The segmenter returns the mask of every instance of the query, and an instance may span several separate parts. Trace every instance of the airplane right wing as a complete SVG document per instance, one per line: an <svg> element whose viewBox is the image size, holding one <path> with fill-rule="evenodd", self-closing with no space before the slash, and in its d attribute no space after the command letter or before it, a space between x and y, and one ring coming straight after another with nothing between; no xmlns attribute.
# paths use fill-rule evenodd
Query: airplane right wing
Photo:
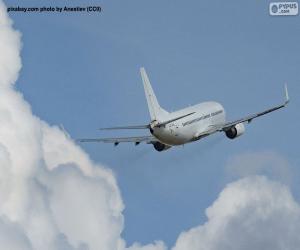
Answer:
<svg viewBox="0 0 300 250"><path fill-rule="evenodd" d="M93 138L79 139L76 141L83 142L96 142L113 143L116 147L119 143L128 142L132 142L136 144L137 145L142 142L144 142L148 144L159 141L153 136L140 136L136 137L127 137L109 138Z"/></svg>
<svg viewBox="0 0 300 250"><path fill-rule="evenodd" d="M232 127L240 123L248 122L249 123L254 119L256 118L272 112L285 107L289 102L289 97L288 92L287 85L285 85L285 99L284 103L258 113L252 114L236 120L219 125L210 125L208 130L203 133L204 134L199 134L199 136L204 136L212 134L219 131L220 132L224 131L225 132L231 128Z"/></svg>
<svg viewBox="0 0 300 250"><path fill-rule="evenodd" d="M271 108L258 113L252 114L234 121L225 123L220 129L219 127L219 131L225 131L236 125L240 123L246 122L250 123L252 120L256 118L272 112L285 107L289 102L289 98L287 86L285 83L285 102L281 104Z"/></svg>
<svg viewBox="0 0 300 250"><path fill-rule="evenodd" d="M208 136L217 132L225 132L234 126L240 123L248 122L249 123L254 119L256 118L272 112L276 110L280 109L286 106L289 102L289 97L287 87L287 85L285 85L285 102L281 104L271 108L258 113L252 114L236 120L222 124L218 125L209 125L205 131L200 132L196 134L194 140L198 140L204 137Z"/></svg>

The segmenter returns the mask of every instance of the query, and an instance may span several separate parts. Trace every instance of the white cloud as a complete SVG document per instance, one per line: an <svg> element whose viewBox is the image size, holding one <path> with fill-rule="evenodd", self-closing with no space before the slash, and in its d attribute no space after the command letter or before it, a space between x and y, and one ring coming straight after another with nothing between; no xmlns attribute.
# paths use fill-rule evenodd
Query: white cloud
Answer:
<svg viewBox="0 0 300 250"><path fill-rule="evenodd" d="M125 242L120 236L123 229L123 217L122 212L124 207L114 175L111 170L101 165L94 164L80 148L57 127L51 127L32 114L30 106L15 89L13 85L18 77L21 66L20 51L21 47L20 34L12 28L12 22L8 17L4 4L0 0L0 143L0 249L16 249L53 250L60 249L125 250ZM142 246L135 244L133 249L162 250L162 243L158 242L152 245Z"/></svg>
<svg viewBox="0 0 300 250"><path fill-rule="evenodd" d="M1 56L0 59L0 84L3 85L14 84L17 79L18 75L16 74L21 68L21 60L19 56L20 49L21 45L20 40L20 33L11 29L12 21L8 17L4 3L0 0L0 39Z"/></svg>
<svg viewBox="0 0 300 250"><path fill-rule="evenodd" d="M144 246L142 246L142 245L138 243L134 243L132 246L127 249L128 250L166 250L167 248L163 242L162 241L159 241L155 242L155 244L151 244Z"/></svg>
<svg viewBox="0 0 300 250"><path fill-rule="evenodd" d="M252 176L239 180L228 185L220 194L217 200L206 211L208 221L203 225L194 228L180 235L173 250L187 250L198 249L213 250L220 249L224 250L228 249L232 250L237 249L249 250L256 249L272 250L277 249L284 249L286 250L299 249L300 243L299 233L300 229L300 206L293 198L288 188L279 183L260 176Z"/></svg>
<svg viewBox="0 0 300 250"><path fill-rule="evenodd" d="M0 219L0 245L1 249L18 250L32 250L31 245L29 240L20 227L16 224L15 224L8 220L4 217L3 217L1 218Z"/></svg>

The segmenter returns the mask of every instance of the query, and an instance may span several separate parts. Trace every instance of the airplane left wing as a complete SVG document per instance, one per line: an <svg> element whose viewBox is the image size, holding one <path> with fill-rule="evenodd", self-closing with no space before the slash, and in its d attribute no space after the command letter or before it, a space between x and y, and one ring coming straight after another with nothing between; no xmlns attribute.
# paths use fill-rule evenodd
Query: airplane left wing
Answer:
<svg viewBox="0 0 300 250"><path fill-rule="evenodd" d="M128 137L110 138L95 138L79 139L76 141L83 142L99 142L110 143L114 143L115 146L119 144L119 143L128 142L132 142L136 144L137 145L142 142L144 142L148 144L159 141L153 136L141 136L137 137Z"/></svg>

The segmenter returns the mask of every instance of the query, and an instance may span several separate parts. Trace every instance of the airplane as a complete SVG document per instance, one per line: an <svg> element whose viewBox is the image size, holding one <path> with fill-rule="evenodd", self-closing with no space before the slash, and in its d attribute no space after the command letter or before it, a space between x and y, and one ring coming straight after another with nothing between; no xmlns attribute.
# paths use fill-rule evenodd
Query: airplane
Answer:
<svg viewBox="0 0 300 250"><path fill-rule="evenodd" d="M140 129L148 129L152 135L131 137L105 138L78 139L79 142L97 142L112 143L116 146L120 143L131 142L135 143L136 146L142 142L153 145L155 149L160 152L167 150L174 146L182 145L200 140L201 139L217 132L224 132L229 139L234 139L242 135L245 131L244 123L249 123L254 119L284 107L289 103L289 98L287 86L285 83L285 102L279 105L258 113L252 114L236 120L227 122L225 116L225 110L221 104L213 101L203 102L196 105L184 108L174 112L168 112L160 106L151 85L148 77L144 68L140 68L141 75L151 120L149 124L141 125L101 128L100 130Z"/></svg>

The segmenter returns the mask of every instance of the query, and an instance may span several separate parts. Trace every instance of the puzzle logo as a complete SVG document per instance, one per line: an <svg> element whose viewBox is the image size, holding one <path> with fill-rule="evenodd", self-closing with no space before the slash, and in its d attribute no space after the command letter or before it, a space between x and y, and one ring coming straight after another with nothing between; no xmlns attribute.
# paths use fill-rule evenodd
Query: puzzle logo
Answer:
<svg viewBox="0 0 300 250"><path fill-rule="evenodd" d="M298 3L296 2L271 2L269 6L269 14L273 16L291 16L298 15Z"/></svg>

